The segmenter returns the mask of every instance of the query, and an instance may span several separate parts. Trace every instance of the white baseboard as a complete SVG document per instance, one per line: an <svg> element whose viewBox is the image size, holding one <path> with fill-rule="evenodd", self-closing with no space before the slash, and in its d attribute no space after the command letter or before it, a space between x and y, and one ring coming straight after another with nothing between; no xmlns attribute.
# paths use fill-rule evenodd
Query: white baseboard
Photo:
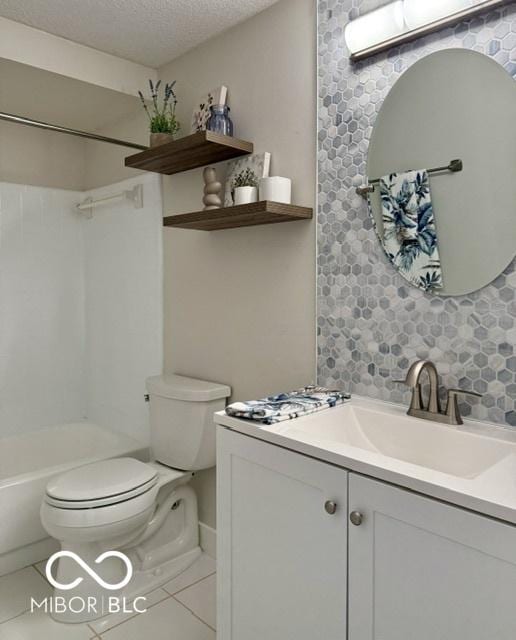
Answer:
<svg viewBox="0 0 516 640"><path fill-rule="evenodd" d="M199 523L200 539L200 545L204 552L208 555L215 559L216 559L216 530L201 522Z"/></svg>
<svg viewBox="0 0 516 640"><path fill-rule="evenodd" d="M47 538L32 544L30 544L5 554L0 555L0 576L13 572L46 559L60 548L59 542L51 538Z"/></svg>

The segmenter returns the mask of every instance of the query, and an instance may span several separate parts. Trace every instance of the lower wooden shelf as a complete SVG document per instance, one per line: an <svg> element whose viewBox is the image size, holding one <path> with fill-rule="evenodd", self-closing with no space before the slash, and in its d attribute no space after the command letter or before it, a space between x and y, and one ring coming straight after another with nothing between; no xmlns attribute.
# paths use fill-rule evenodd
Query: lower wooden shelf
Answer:
<svg viewBox="0 0 516 640"><path fill-rule="evenodd" d="M168 216L163 219L164 226L207 231L211 231L241 227L310 219L313 217L313 209L299 206L268 201L261 201L253 203L222 208Z"/></svg>

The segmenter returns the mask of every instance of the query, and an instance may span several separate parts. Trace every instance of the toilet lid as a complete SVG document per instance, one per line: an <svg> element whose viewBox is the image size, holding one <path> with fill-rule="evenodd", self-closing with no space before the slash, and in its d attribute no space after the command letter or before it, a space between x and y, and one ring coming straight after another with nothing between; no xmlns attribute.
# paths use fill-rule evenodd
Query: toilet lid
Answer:
<svg viewBox="0 0 516 640"><path fill-rule="evenodd" d="M132 458L118 458L97 462L77 468L56 477L48 483L46 492L48 496L60 501L92 501L113 498L123 499L125 494L139 488L147 489L157 481L157 471L151 466Z"/></svg>

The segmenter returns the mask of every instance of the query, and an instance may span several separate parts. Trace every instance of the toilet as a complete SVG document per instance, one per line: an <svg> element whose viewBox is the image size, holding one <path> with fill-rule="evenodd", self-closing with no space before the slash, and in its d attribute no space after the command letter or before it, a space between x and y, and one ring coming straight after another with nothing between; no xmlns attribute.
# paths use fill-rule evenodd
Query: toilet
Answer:
<svg viewBox="0 0 516 640"><path fill-rule="evenodd" d="M167 582L184 570L200 556L196 494L188 484L194 472L216 466L214 412L223 409L231 390L228 386L177 375L163 375L148 378L146 383L150 404L151 463L129 458L109 459L82 466L57 476L48 483L40 512L43 528L61 543L61 551L50 571L56 582L54 595L70 602L83 600L98 604L79 612L67 606L51 613L53 618L62 622L88 622L106 615L105 605L109 597L118 596L127 604ZM121 584L128 575L127 565L110 551L121 552L129 559L133 574L127 585L113 590L113 585ZM76 557L92 569L96 576L79 566ZM78 581L78 576L83 579L72 589L66 588ZM98 576L110 587L106 588L99 582ZM96 560L105 553L106 559Z"/></svg>

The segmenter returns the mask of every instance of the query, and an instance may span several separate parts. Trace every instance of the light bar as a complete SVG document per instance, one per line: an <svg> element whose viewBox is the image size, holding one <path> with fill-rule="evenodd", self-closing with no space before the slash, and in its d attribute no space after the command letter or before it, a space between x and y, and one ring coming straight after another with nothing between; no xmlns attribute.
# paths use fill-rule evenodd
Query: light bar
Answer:
<svg viewBox="0 0 516 640"><path fill-rule="evenodd" d="M352 60L360 60L398 45L415 39L501 5L508 4L511 0L430 0L397 0L376 10L366 14L348 23L345 29L344 35L346 43L350 51Z"/></svg>
<svg viewBox="0 0 516 640"><path fill-rule="evenodd" d="M403 12L406 25L410 30L423 27L436 21L452 16L457 13L479 4L479 2L474 0L432 0L431 2L419 0L404 0L403 5Z"/></svg>
<svg viewBox="0 0 516 640"><path fill-rule="evenodd" d="M365 49L379 42L385 41L397 36L405 30L405 23L403 9L403 0L397 0L350 22L345 29L345 38L348 48L353 52Z"/></svg>

